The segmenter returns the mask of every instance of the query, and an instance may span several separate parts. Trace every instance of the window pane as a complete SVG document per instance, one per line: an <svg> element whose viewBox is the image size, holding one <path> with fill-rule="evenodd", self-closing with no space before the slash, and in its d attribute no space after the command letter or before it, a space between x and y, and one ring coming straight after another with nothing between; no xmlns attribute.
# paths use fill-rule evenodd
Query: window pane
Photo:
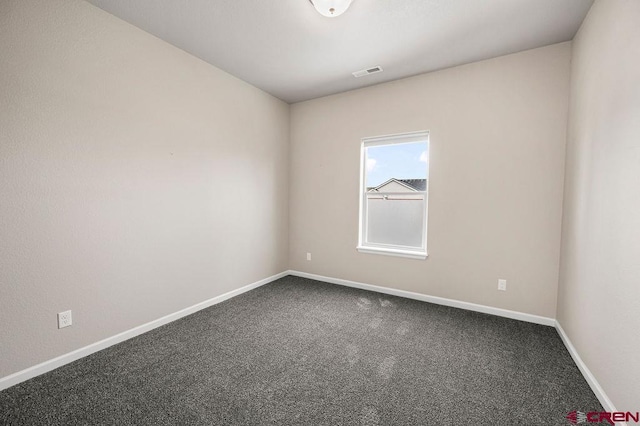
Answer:
<svg viewBox="0 0 640 426"><path fill-rule="evenodd" d="M374 244L382 244L422 248L422 242L425 207L425 202L422 194L406 195L393 195L385 196L379 193L371 193L366 196L367 209L366 232L367 243Z"/></svg>
<svg viewBox="0 0 640 426"><path fill-rule="evenodd" d="M368 192L376 187L378 192L393 192L402 190L403 186L396 181L410 180L414 181L423 188L414 190L424 191L428 174L428 149L427 142L415 142L411 143L401 143L385 145L372 146L365 148L366 160L366 184Z"/></svg>

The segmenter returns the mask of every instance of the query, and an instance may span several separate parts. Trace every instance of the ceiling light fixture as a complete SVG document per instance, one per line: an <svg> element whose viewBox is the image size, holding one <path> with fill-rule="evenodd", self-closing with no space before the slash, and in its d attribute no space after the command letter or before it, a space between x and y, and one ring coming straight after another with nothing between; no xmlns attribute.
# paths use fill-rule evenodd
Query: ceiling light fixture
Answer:
<svg viewBox="0 0 640 426"><path fill-rule="evenodd" d="M340 15L346 11L352 2L352 0L309 0L311 3L320 14L326 17L335 17Z"/></svg>

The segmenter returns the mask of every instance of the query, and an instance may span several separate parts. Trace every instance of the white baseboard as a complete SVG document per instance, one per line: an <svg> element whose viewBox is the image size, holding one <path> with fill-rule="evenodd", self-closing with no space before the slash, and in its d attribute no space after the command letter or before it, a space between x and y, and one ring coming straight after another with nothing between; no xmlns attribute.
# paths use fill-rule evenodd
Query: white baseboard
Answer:
<svg viewBox="0 0 640 426"><path fill-rule="evenodd" d="M514 311L450 299L379 286L341 279L329 277L308 273L292 270L288 273L292 275L340 285L362 289L417 300L452 307L489 314L533 323L550 326L555 326L555 319L546 317Z"/></svg>
<svg viewBox="0 0 640 426"><path fill-rule="evenodd" d="M594 376L583 361L559 322L556 321L556 328L565 346L582 374L594 393L605 410L606 411L613 412L618 411L606 394ZM618 423L617 424L623 425L627 423Z"/></svg>
<svg viewBox="0 0 640 426"><path fill-rule="evenodd" d="M561 325L555 319L546 317L450 299L346 280L297 271L289 270L266 278L240 288L202 302L97 342L7 376L0 379L0 391L37 376L114 345L176 320L184 317L286 276L291 275L351 287L447 306L479 312L549 326L555 326L566 348L592 390L606 411L613 412L617 410L596 379L582 360ZM617 423L623 426L625 423Z"/></svg>
<svg viewBox="0 0 640 426"><path fill-rule="evenodd" d="M191 314L219 303L288 275L288 270L229 292L223 294L168 315L86 346L2 378L0 378L0 391L37 376L114 345Z"/></svg>

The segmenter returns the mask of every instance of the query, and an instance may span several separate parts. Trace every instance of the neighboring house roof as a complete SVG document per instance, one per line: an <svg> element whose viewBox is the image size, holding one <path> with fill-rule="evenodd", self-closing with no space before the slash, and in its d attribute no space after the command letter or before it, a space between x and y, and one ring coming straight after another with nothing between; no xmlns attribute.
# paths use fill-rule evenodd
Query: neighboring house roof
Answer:
<svg viewBox="0 0 640 426"><path fill-rule="evenodd" d="M403 186L412 191L426 191L427 179L400 179L392 178L375 187L368 187L366 192L379 192L380 189L394 182Z"/></svg>
<svg viewBox="0 0 640 426"><path fill-rule="evenodd" d="M417 191L425 191L426 189L427 180L425 179L399 179L399 181L413 188Z"/></svg>

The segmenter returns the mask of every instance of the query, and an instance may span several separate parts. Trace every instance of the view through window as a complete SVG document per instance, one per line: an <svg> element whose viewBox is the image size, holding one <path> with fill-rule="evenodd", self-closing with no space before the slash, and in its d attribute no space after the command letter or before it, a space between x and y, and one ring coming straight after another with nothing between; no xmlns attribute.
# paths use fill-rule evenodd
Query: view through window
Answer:
<svg viewBox="0 0 640 426"><path fill-rule="evenodd" d="M426 258L427 195L429 160L429 141L427 132L412 133L362 139L362 179L360 217L361 215L359 250L421 258Z"/></svg>

